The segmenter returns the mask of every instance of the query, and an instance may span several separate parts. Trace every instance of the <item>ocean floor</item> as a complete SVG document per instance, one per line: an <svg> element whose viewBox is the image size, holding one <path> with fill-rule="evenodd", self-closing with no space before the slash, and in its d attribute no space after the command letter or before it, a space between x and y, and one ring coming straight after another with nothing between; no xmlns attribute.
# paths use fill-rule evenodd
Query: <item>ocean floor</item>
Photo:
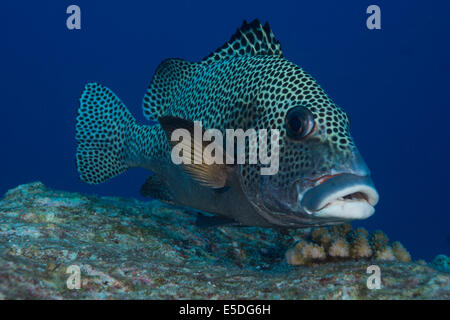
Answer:
<svg viewBox="0 0 450 320"><path fill-rule="evenodd" d="M271 229L224 227L202 229L195 226L195 215L157 201L142 202L137 200L107 197L98 197L52 190L37 182L19 186L7 192L0 202L0 298L5 299L450 299L450 287L449 258L443 255L436 258L434 263L418 262L349 261L345 260L306 266L291 266L286 263L285 252L299 237L306 236L309 230L276 231ZM377 264L381 272L381 289L367 289L367 266ZM80 289L73 288L79 280Z"/></svg>

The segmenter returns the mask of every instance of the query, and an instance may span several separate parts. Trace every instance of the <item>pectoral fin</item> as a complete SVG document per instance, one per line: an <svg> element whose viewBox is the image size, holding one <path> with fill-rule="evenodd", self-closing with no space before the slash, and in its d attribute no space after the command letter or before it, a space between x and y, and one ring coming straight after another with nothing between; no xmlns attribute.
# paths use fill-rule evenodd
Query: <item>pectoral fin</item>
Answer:
<svg viewBox="0 0 450 320"><path fill-rule="evenodd" d="M203 138L204 130L200 127L196 128L196 124L192 121L172 116L159 117L159 121L167 136L172 147L177 149L177 151L182 150L183 163L181 165L186 173L202 185L212 188L217 189L227 186L227 180L234 166L225 164L230 160L227 161L227 156L222 143L213 142L194 139L196 130L201 133ZM181 141L172 141L172 134L177 129L184 129L189 133L190 137L189 139L182 138ZM206 149L211 150L211 144L214 144L213 152L204 152ZM217 163L216 159L221 159L221 163Z"/></svg>

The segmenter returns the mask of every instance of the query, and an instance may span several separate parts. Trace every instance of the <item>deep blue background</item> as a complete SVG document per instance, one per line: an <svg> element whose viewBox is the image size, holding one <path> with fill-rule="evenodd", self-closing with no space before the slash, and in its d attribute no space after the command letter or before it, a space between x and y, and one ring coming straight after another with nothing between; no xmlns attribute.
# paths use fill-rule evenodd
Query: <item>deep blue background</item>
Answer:
<svg viewBox="0 0 450 320"><path fill-rule="evenodd" d="M359 148L370 168L381 197L376 214L362 224L371 230L381 228L394 240L400 240L416 258L430 259L439 253L450 254L449 175L450 119L450 44L449 40L450 2L446 1L330 1L162 1L155 3L140 1L73 1L3 2L0 6L0 82L0 116L1 158L0 194L19 184L39 180L53 188L99 194L138 197L138 190L148 174L142 169L134 169L102 185L90 186L80 182L74 165L75 143L75 118L79 95L85 82L97 81L111 88L122 99L139 121L144 121L141 109L142 97L156 67L163 58L176 57L197 61L224 43L241 24L243 19L269 21L276 36L281 42L285 56L313 75L326 91L352 117L352 133ZM369 4L378 4L382 11L382 30L370 31L365 27L366 9ZM71 4L80 5L82 13L82 30L70 32L66 27L66 7Z"/></svg>

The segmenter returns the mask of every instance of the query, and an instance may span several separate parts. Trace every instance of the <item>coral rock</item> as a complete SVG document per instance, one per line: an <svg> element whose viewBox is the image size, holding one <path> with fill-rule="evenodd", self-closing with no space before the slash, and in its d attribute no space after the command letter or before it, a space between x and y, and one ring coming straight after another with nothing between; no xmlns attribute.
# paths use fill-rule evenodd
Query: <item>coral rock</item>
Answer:
<svg viewBox="0 0 450 320"><path fill-rule="evenodd" d="M432 265L438 270L444 272L450 273L450 258L443 254L436 256L433 260Z"/></svg>
<svg viewBox="0 0 450 320"><path fill-rule="evenodd" d="M346 240L342 238L337 238L339 239L334 240L331 245L328 251L329 256L334 257L336 257L345 258L349 256L349 246Z"/></svg>
<svg viewBox="0 0 450 320"><path fill-rule="evenodd" d="M444 256L436 261L436 267L409 262L376 262L382 270L383 290L368 290L366 286L368 259L326 257L327 249L309 238L310 232L294 230L282 231L265 228L238 228L229 226L202 229L195 226L196 215L158 201L145 201L108 197L97 197L52 190L37 182L17 187L6 194L0 202L0 299L235 299L450 299L450 274L437 270L437 266L445 268L449 259ZM68 269L78 265L81 273L81 288L75 291L67 287ZM349 234L344 237L325 229L332 239L343 238L353 246ZM285 252L292 245L294 235L302 234L299 244ZM284 263L285 258L297 265L300 260L303 266L292 267Z"/></svg>
<svg viewBox="0 0 450 320"><path fill-rule="evenodd" d="M304 241L299 241L295 247L287 250L286 255L286 260L288 264L293 265L305 265L313 263L316 261L324 260L326 257L325 251L323 247L317 244L312 243Z"/></svg>
<svg viewBox="0 0 450 320"><path fill-rule="evenodd" d="M374 249L375 251L379 251L384 250L384 248L388 245L389 241L389 240L386 234L380 230L376 230L369 237L371 245Z"/></svg>
<svg viewBox="0 0 450 320"><path fill-rule="evenodd" d="M363 228L352 229L350 224L344 224L330 227L319 227L312 230L309 235L300 240L294 248L287 253L286 258L287 263L293 265L302 265L312 263L322 263L333 262L337 259L352 260L357 260L361 259L365 260L372 259L386 261L391 261L410 262L411 258L410 254L400 242L393 242L390 247L389 240L386 234L380 230L375 231L371 234ZM315 258L311 258L311 254L307 251L315 244L324 251L326 257Z"/></svg>
<svg viewBox="0 0 450 320"><path fill-rule="evenodd" d="M392 249L390 246L385 246L385 247L380 249L376 252L375 257L378 260L388 261L392 261L396 260L396 258Z"/></svg>
<svg viewBox="0 0 450 320"><path fill-rule="evenodd" d="M353 259L367 258L371 257L373 252L368 240L364 237L359 237L352 242L350 250L350 254Z"/></svg>
<svg viewBox="0 0 450 320"><path fill-rule="evenodd" d="M339 236L344 238L352 231L352 227L351 224L345 223L347 224L342 224L330 227L330 232L339 235Z"/></svg>
<svg viewBox="0 0 450 320"><path fill-rule="evenodd" d="M392 243L392 250L396 259L402 262L410 262L411 260L411 256L409 252L407 250L401 243L396 241Z"/></svg>
<svg viewBox="0 0 450 320"><path fill-rule="evenodd" d="M323 247L319 245L311 243L307 243L309 244L304 245L301 250L302 255L312 260L322 260L326 258L325 252Z"/></svg>
<svg viewBox="0 0 450 320"><path fill-rule="evenodd" d="M317 228L312 232L311 236L312 240L317 243L323 246L324 247L328 247L332 239L332 237L331 235L326 228Z"/></svg>

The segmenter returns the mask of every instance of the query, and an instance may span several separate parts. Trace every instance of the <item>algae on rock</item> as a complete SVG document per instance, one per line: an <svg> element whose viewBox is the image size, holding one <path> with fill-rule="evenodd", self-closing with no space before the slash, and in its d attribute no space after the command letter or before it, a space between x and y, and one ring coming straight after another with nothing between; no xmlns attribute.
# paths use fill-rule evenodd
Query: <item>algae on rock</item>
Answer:
<svg viewBox="0 0 450 320"><path fill-rule="evenodd" d="M289 266L285 260L285 252L298 241L310 236L310 230L277 230L271 229L224 227L201 229L195 226L195 216L180 209L155 201L142 202L132 199L98 197L52 190L39 183L31 183L9 190L0 202L0 298L11 299L208 299L450 299L450 275L433 268L432 264L395 261L377 261L382 271L382 289L369 291L366 285L368 264L366 260L339 260L312 266ZM79 266L81 273L81 289L75 290L67 289L68 268L73 265ZM336 243L336 254L342 253Z"/></svg>

